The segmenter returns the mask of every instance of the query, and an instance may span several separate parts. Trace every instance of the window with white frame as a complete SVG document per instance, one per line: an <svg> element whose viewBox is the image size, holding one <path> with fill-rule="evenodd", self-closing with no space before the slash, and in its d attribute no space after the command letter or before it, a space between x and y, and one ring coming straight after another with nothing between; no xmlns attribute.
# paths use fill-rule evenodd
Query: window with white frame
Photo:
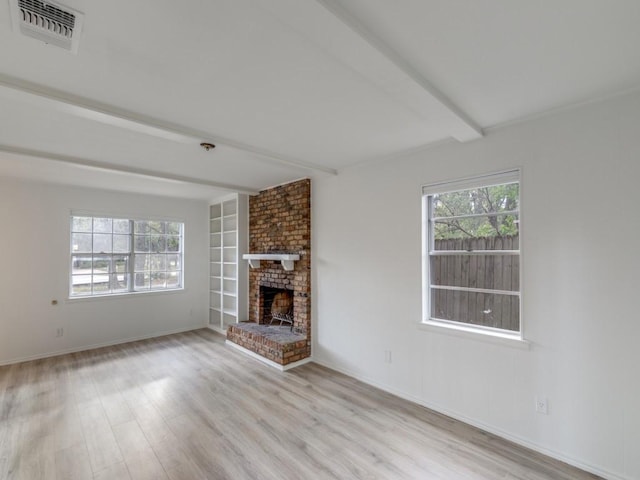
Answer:
<svg viewBox="0 0 640 480"><path fill-rule="evenodd" d="M183 284L183 223L171 221L127 219L81 215L71 215L70 279L70 297L93 296L162 290L181 289Z"/></svg>
<svg viewBox="0 0 640 480"><path fill-rule="evenodd" d="M423 319L426 323L466 328L485 333L498 333L519 336L521 331L520 307L521 303L520 282L520 175L518 170L423 187Z"/></svg>

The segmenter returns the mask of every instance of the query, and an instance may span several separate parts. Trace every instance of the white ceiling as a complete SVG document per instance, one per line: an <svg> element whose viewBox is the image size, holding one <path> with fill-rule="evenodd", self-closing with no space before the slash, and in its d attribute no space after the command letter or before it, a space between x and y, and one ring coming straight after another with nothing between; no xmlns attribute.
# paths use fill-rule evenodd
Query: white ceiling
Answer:
<svg viewBox="0 0 640 480"><path fill-rule="evenodd" d="M78 55L22 36L12 30L8 0L0 0L0 175L26 177L62 183L209 199L235 189L250 192L306 176L331 175L353 164L389 156L451 138L464 142L479 138L484 128L640 87L640 3L636 0L397 0L135 0L63 0L64 4L86 14ZM216 142L217 149L206 153L197 145L202 141Z"/></svg>

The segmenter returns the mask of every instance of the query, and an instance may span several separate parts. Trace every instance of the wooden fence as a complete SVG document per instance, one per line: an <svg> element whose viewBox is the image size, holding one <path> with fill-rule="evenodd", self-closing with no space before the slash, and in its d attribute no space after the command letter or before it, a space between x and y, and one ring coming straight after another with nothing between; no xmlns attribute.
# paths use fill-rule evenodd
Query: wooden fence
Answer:
<svg viewBox="0 0 640 480"><path fill-rule="evenodd" d="M482 255L475 254L469 255L462 255L431 256L431 281L432 285L486 289L519 292L519 255L494 254ZM520 307L519 296L513 295L436 289L432 289L431 306L431 317L515 331L519 331ZM519 237L515 236L461 239L435 240L435 250L477 251L482 250L518 250Z"/></svg>

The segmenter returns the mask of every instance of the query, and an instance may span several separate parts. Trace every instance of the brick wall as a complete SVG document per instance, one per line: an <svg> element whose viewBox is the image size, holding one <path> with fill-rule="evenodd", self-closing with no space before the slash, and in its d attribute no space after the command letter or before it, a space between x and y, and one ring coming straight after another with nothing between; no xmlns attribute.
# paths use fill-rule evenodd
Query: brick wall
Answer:
<svg viewBox="0 0 640 480"><path fill-rule="evenodd" d="M300 253L300 260L295 262L294 270L288 272L283 269L279 262L263 261L260 269L251 269L249 273L249 319L259 324L262 314L259 296L259 286L289 289L293 290L294 304L294 330L306 334L310 344L311 323L311 220L310 197L311 183L309 179L302 180L263 191L249 199L249 252L254 253Z"/></svg>
<svg viewBox="0 0 640 480"><path fill-rule="evenodd" d="M291 342L280 343L271 340L258 333L243 328L242 324L230 325L227 334L227 339L284 366L311 356L311 221L310 194L311 184L309 178L260 192L260 194L249 199L249 253L292 253L300 255L300 260L295 261L293 271L285 271L279 261L269 261L261 260L261 267L249 270L249 321L256 323L263 323L271 319L264 318L265 303L264 296L265 287L290 291L293 295L293 336ZM261 297L261 286L264 293Z"/></svg>

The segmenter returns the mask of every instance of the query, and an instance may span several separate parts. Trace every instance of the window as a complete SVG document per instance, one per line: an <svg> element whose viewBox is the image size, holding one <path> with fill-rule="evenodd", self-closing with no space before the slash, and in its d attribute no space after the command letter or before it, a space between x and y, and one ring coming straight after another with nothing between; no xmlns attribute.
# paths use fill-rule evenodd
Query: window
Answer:
<svg viewBox="0 0 640 480"><path fill-rule="evenodd" d="M423 317L426 323L462 327L485 333L498 333L519 336L521 330L520 309L520 252L519 237L520 227L519 170L460 181L423 186L424 246Z"/></svg>
<svg viewBox="0 0 640 480"><path fill-rule="evenodd" d="M178 222L85 216L73 216L71 220L70 297L105 295L158 290L182 289L183 267L183 224Z"/></svg>

